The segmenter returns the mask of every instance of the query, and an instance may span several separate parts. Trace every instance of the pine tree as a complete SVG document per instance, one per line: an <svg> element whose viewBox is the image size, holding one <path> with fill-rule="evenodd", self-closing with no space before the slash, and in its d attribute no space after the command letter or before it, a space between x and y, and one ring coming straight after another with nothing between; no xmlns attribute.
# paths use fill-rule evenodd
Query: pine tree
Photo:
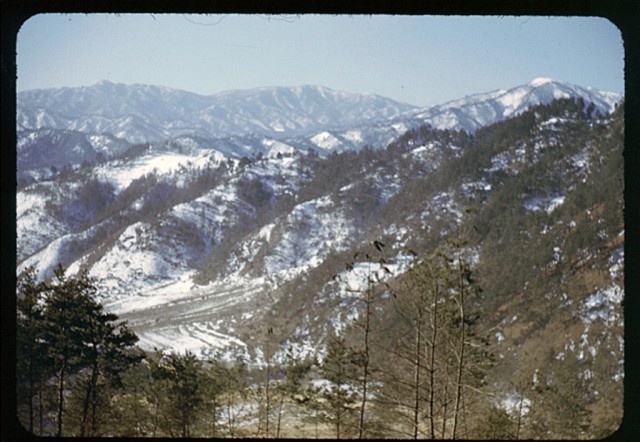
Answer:
<svg viewBox="0 0 640 442"><path fill-rule="evenodd" d="M280 439L281 427L281 422L283 411L283 406L286 399L291 399L302 392L302 381L311 368L311 363L307 361L301 361L294 357L290 351L285 352L285 362L282 370L285 378L278 384L277 389L279 396L276 431L275 437Z"/></svg>
<svg viewBox="0 0 640 442"><path fill-rule="evenodd" d="M218 419L221 417L223 401L223 396L225 392L225 380L228 375L228 369L221 364L219 360L210 360L206 366L203 374L204 378L203 390L204 402L210 422L211 429L211 433L210 437L215 438L219 437Z"/></svg>
<svg viewBox="0 0 640 442"><path fill-rule="evenodd" d="M117 319L116 315L102 313L102 306L97 305L95 314L89 317L89 323L90 327L88 335L90 339L87 350L87 361L89 365L86 376L82 407L81 436L94 436L98 435L99 404L104 402L105 393L122 387L122 373L131 366L136 364L143 358L140 353L132 350L138 339L128 328L125 324L113 324Z"/></svg>
<svg viewBox="0 0 640 442"><path fill-rule="evenodd" d="M484 373L492 362L491 356L485 349L485 341L477 335L476 326L477 318L471 313L471 300L479 291L472 274L469 261L460 242L446 242L443 246L414 264L394 287L392 299L395 315L399 319L392 343L385 349L390 358L394 358L394 364L389 364L385 371L385 390L381 399L397 410L399 431L415 439L422 437L437 438L457 438L469 429L465 421L466 407L471 405L472 397L482 385Z"/></svg>
<svg viewBox="0 0 640 442"><path fill-rule="evenodd" d="M108 416L106 406L108 389L120 387L120 374L142 357L133 349L137 338L123 323L116 324L117 316L103 313L102 307L94 298L97 289L85 271L74 277L67 277L63 268L59 266L55 269L53 281L35 284L35 272L31 268L19 278L18 291L18 360L26 369L30 394L29 428L33 429L33 397L34 386L38 385L38 393L41 435L43 417L42 386L51 378L55 379L55 435L74 434L85 436L98 434L99 418ZM67 409L69 391L75 405L74 409ZM64 430L67 417L70 423L69 429Z"/></svg>
<svg viewBox="0 0 640 442"><path fill-rule="evenodd" d="M163 390L167 396L163 402L164 408L164 419L163 424L171 436L190 437L192 428L196 420L198 412L203 401L201 362L191 352L187 352L183 355L172 353L160 360L153 368L153 377L164 386Z"/></svg>
<svg viewBox="0 0 640 442"><path fill-rule="evenodd" d="M58 266L55 271L55 281L47 287L47 296L43 318L43 340L48 350L48 355L51 360L57 381L56 437L60 437L63 433L63 421L65 413L65 392L66 384L70 375L78 373L81 369L87 366L87 352L84 343L90 341L89 335L91 315L96 314L97 308L92 298L95 288L84 274L79 278L67 278L62 267Z"/></svg>
<svg viewBox="0 0 640 442"><path fill-rule="evenodd" d="M356 397L353 391L353 383L357 378L362 366L362 354L347 347L344 338L337 337L330 340L327 347L327 353L320 368L320 373L330 384L329 388L321 391L323 416L325 420L334 425L337 440L346 435L350 435L354 417L354 406L356 406Z"/></svg>
<svg viewBox="0 0 640 442"><path fill-rule="evenodd" d="M357 294L356 298L363 309L361 317L356 320L354 324L361 335L358 351L353 353L358 355L360 366L358 373L361 387L362 397L359 407L358 438L362 439L365 434L365 418L370 392L373 370L372 366L374 347L373 335L374 331L374 307L377 300L374 296L376 288L382 284L388 286L383 280L381 273L390 274L383 252L385 246L381 241L375 240L372 245L380 256L377 263L373 262L375 258L367 252L363 256L367 267L366 280L366 287L362 289L346 289ZM347 270L353 270L355 262L360 253L356 253L354 260L346 265Z"/></svg>
<svg viewBox="0 0 640 442"><path fill-rule="evenodd" d="M236 437L238 432L238 414L236 409L239 402L247 397L247 385L246 381L247 371L246 363L239 357L233 366L226 370L225 389L226 402L225 406L225 410L227 425L227 432L230 437Z"/></svg>
<svg viewBox="0 0 640 442"><path fill-rule="evenodd" d="M17 296L16 351L17 357L16 364L18 404L26 404L27 412L27 422L25 426L32 434L43 434L43 427L44 411L43 400L46 378L51 375L51 368L50 360L47 356L47 349L43 341L44 285L36 282L35 268L29 267L18 276L17 285ZM19 407L19 417L23 417L21 407ZM38 417L38 431L36 432L36 417Z"/></svg>

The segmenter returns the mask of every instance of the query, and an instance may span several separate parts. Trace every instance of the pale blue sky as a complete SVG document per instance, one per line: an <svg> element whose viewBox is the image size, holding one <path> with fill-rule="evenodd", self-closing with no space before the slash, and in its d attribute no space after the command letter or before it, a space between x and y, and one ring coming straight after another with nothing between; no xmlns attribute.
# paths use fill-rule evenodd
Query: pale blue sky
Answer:
<svg viewBox="0 0 640 442"><path fill-rule="evenodd" d="M496 17L356 16L313 15L291 16L239 15L180 15L47 14L31 17L20 29L17 42L17 90L70 86L88 86L104 79L114 82L156 84L207 95L227 90L279 85L320 84L334 89L352 92L371 92L411 104L423 106L438 104L470 94L515 86L542 76L613 92L624 92L622 37L617 28L606 19L594 17Z"/></svg>

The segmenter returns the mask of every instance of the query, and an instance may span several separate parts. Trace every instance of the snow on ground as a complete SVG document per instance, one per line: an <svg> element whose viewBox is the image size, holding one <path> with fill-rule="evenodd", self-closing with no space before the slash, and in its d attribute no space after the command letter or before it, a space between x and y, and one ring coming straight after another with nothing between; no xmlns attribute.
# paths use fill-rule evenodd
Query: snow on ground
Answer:
<svg viewBox="0 0 640 442"><path fill-rule="evenodd" d="M515 111L521 107L524 99L528 98L530 91L526 88L517 88L504 94L496 100L499 103L504 107L502 117L506 118L512 115Z"/></svg>
<svg viewBox="0 0 640 442"><path fill-rule="evenodd" d="M318 353L318 345L307 336L302 339L288 339L274 355L273 360L279 363L287 363L286 356L288 354L299 360L311 359Z"/></svg>
<svg viewBox="0 0 640 442"><path fill-rule="evenodd" d="M465 197L470 197L474 195L478 192L488 192L492 190L492 186L489 182L488 184L484 178L482 180L475 182L466 182L462 183L461 188L461 194Z"/></svg>
<svg viewBox="0 0 640 442"><path fill-rule="evenodd" d="M620 318L621 305L624 295L624 290L615 283L607 287L599 289L587 297L580 305L580 316L585 322L590 323L599 319L608 324L613 325L619 322Z"/></svg>
<svg viewBox="0 0 640 442"><path fill-rule="evenodd" d="M420 216L423 229L430 230L432 221L440 221L443 215L449 216L453 216L458 224L462 221L463 215L459 209L453 191L447 191L435 194L427 203L426 209L422 212Z"/></svg>
<svg viewBox="0 0 640 442"><path fill-rule="evenodd" d="M175 206L169 211L168 216L180 220L198 228L203 237L213 237L217 243L222 241L224 233L224 229L229 227L236 222L238 213L244 210L248 210L248 207L244 207L244 203L239 200L235 192L235 186L221 185L211 190L204 195L193 200Z"/></svg>
<svg viewBox="0 0 640 442"><path fill-rule="evenodd" d="M398 135L401 135L407 132L409 129L406 123L402 122L400 122L393 124L391 127L396 131Z"/></svg>
<svg viewBox="0 0 640 442"><path fill-rule="evenodd" d="M370 277L373 284L377 281L383 281L406 270L404 260L399 263L391 263L387 265L383 265L377 262L358 262L354 264L352 270L344 270L338 274L337 279L339 281L337 289L338 295L343 298L347 298L355 296L359 296L368 289Z"/></svg>
<svg viewBox="0 0 640 442"><path fill-rule="evenodd" d="M41 280L53 274L53 271L60 262L65 262L65 246L68 246L69 240L66 235L49 243L44 249L28 258L19 265L17 269L17 273L20 273L30 266L35 266L37 278Z"/></svg>
<svg viewBox="0 0 640 442"><path fill-rule="evenodd" d="M610 263L609 272L613 280L619 279L624 277L624 248L620 247L620 248L614 250L610 258L609 263Z"/></svg>
<svg viewBox="0 0 640 442"><path fill-rule="evenodd" d="M31 189L27 189L16 193L16 209L17 213L16 224L16 235L17 261L19 262L37 251L51 241L67 232L66 226L47 213L46 204L50 199L40 192Z"/></svg>
<svg viewBox="0 0 640 442"><path fill-rule="evenodd" d="M145 351L157 348L161 350L181 352L189 351L202 357L213 357L218 353L223 360L233 361L238 356L248 358L246 343L236 337L234 326L237 322L237 318L247 318L247 314L251 314L252 299L265 288L262 278L233 280L229 278L203 286L196 285L191 281L195 271L184 273L172 281L157 285L150 285L138 292L132 292L125 297L105 302L105 309L118 315L127 322L140 339L139 344Z"/></svg>
<svg viewBox="0 0 640 442"><path fill-rule="evenodd" d="M196 155L189 155L170 152L152 152L130 162L114 161L96 168L96 175L109 182L115 187L118 192L128 187L131 182L149 173L153 172L157 174L168 174L179 169L181 167L187 167L198 168L205 167L211 163L217 163L219 158L219 153L209 150L200 150Z"/></svg>
<svg viewBox="0 0 640 442"><path fill-rule="evenodd" d="M55 268L60 264L66 265L71 262L77 254L91 244L95 235L99 234L104 224L102 223L93 226L86 230L78 233L68 234L63 234L54 240L50 242L42 249L35 253L18 265L17 272L19 273L30 265L35 267L38 278L43 279L52 275ZM79 269L79 265L74 266L73 264L69 266L68 273L75 274Z"/></svg>
<svg viewBox="0 0 640 442"><path fill-rule="evenodd" d="M513 392L501 397L497 397L495 400L496 405L506 411L510 415L516 419L519 413L522 417L530 411L531 401L530 399L521 396L515 392Z"/></svg>
<svg viewBox="0 0 640 442"><path fill-rule="evenodd" d="M317 134L310 139L315 145L323 149L331 151L336 149L340 147L342 143L339 139L332 134L326 131L324 131Z"/></svg>
<svg viewBox="0 0 640 442"><path fill-rule="evenodd" d="M137 222L127 227L103 256L91 267L90 276L97 278L101 281L101 286L114 295L124 296L132 292L142 290L151 285L178 279L181 274L190 269L187 261L190 256L189 250L185 246L170 240L158 241L158 227L147 223Z"/></svg>
<svg viewBox="0 0 640 442"><path fill-rule="evenodd" d="M200 322L188 323L172 327L160 327L147 331L138 332L139 340L138 344L142 349L151 351L156 348L161 349L168 349L180 353L190 352L199 356L216 356L216 353L227 354L227 359L234 360L233 356L247 355L246 343L230 335L218 332L212 322ZM229 353L229 347L234 349Z"/></svg>
<svg viewBox="0 0 640 442"><path fill-rule="evenodd" d="M265 140L264 142L271 146L271 150L267 153L267 159L255 162L244 172L243 178L256 178L269 188L274 195L295 195L301 184L304 178L304 173L301 173L299 168L296 164L300 158L296 152L289 152L286 145L273 140ZM278 154L283 152L282 157L278 159Z"/></svg>
<svg viewBox="0 0 640 442"><path fill-rule="evenodd" d="M264 138L261 142L268 150L267 157L272 159L277 158L278 154L283 155L290 155L294 153L296 149L288 144L276 140Z"/></svg>
<svg viewBox="0 0 640 442"><path fill-rule="evenodd" d="M565 200L565 195L551 195L542 197L540 196L533 197L524 202L525 209L534 212L543 210L549 214L553 212L556 208L563 204Z"/></svg>
<svg viewBox="0 0 640 442"><path fill-rule="evenodd" d="M352 130L348 131L343 134L344 138L351 142L355 144L359 144L364 143L363 135L361 130Z"/></svg>
<svg viewBox="0 0 640 442"><path fill-rule="evenodd" d="M183 274L171 283L158 287L148 288L145 290L135 293L131 293L127 296L105 302L105 307L110 311L117 314L130 313L151 308L163 304L167 304L174 303L185 297L192 296L191 290L197 287L192 281L193 272L188 272Z"/></svg>
<svg viewBox="0 0 640 442"><path fill-rule="evenodd" d="M588 150L583 150L570 158L570 160L575 167L581 170L586 170L589 166L590 154Z"/></svg>
<svg viewBox="0 0 640 442"><path fill-rule="evenodd" d="M545 128L556 131L562 130L562 129L561 125L567 122L567 120L563 118L560 118L554 117L542 122L539 124L541 128Z"/></svg>
<svg viewBox="0 0 640 442"><path fill-rule="evenodd" d="M491 158L491 167L485 171L489 172L494 172L502 170L510 170L510 166L512 162L512 159L510 153L505 151L498 154Z"/></svg>
<svg viewBox="0 0 640 442"><path fill-rule="evenodd" d="M339 251L345 248L351 236L351 225L341 211L334 209L332 200L328 196L303 203L295 207L288 216L286 221L287 229L280 233L277 243L271 245L268 254L264 260L265 269L264 273L277 280L288 280L321 264L330 251Z"/></svg>

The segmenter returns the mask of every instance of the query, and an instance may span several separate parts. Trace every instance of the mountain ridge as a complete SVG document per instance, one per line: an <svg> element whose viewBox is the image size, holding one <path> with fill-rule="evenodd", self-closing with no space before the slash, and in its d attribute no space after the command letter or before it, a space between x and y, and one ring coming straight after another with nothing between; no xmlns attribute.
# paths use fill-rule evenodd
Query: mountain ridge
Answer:
<svg viewBox="0 0 640 442"><path fill-rule="evenodd" d="M465 130L472 133L479 128L496 122L508 117L517 115L523 112L528 108L540 104L547 104L557 98L582 98L585 102L594 104L597 111L604 115L612 111L615 106L622 98L620 94L592 89L545 77L538 77L525 84L506 89L498 89L493 91L471 95L417 111L415 117L425 121L440 129Z"/></svg>
<svg viewBox="0 0 640 442"><path fill-rule="evenodd" d="M124 132L123 137L133 142L154 141L191 133L196 129L213 138L232 135L241 135L252 132L272 136L297 134L326 126L345 127L355 122L388 118L413 107L373 94L359 94L337 91L321 86L272 87L227 91L205 96L175 89L150 85L125 85L121 83L101 82L87 87L38 90L19 92L17 98L17 128L33 130L44 128L38 121L45 121L59 129L80 130L86 132ZM136 125L117 122L131 116L137 116L152 127L155 133L140 129ZM104 129L87 117L106 118L111 120L111 125ZM174 124L183 121L186 130Z"/></svg>
<svg viewBox="0 0 640 442"><path fill-rule="evenodd" d="M17 128L35 130L52 125L56 128L98 133L110 130L86 120L90 116L119 120L135 115L155 128L157 135L165 138L189 134L189 130L167 126L168 122L183 121L185 125L205 131L212 138L255 132L270 136L288 136L316 130L320 128L353 126L357 122L373 122L405 117L418 118L437 128L472 130L523 110L528 106L547 102L551 99L575 95L594 103L602 113L609 112L620 96L614 93L597 91L557 80L540 77L526 84L508 89L476 94L430 107L421 107L400 102L372 93L353 93L335 90L319 85L276 86L224 91L208 96L162 86L138 84L131 85L102 81L92 86L41 89L18 92ZM501 98L502 112L491 112L471 125L459 121L447 122L439 115L455 108L460 109ZM507 101L509 94L535 95L534 99L513 109ZM546 96L540 97L536 89L551 89ZM261 121L256 115L268 116L267 121ZM130 141L138 142L137 136L129 135ZM122 137L127 138L126 129ZM154 141L146 137L143 141ZM84 124L78 121L84 117ZM40 118L34 112L41 113Z"/></svg>
<svg viewBox="0 0 640 442"><path fill-rule="evenodd" d="M524 85L473 95L426 108L421 108L396 102L374 94L354 94L316 85L266 87L228 91L206 96L160 86L138 84L132 85L102 81L93 86L25 91L18 94L18 109L16 123L18 131L18 173L53 166L59 168L97 158L96 152L77 150L75 144L51 142L51 131L61 131L57 140L85 138L77 143L93 146L96 135L115 139L111 144L115 149L94 148L106 157L113 157L131 145L150 142L168 142L179 147L186 138L198 138L200 145L225 146L221 153L241 158L253 149L257 153L263 151L260 145L275 139L305 150L314 149L321 155L366 147L381 148L411 129L426 124L438 129L463 130L472 133L482 127L522 112L531 106L548 103L555 98L572 96L594 104L594 111L603 114L609 113L621 98L619 94L596 91L556 80L540 77ZM248 145L237 140L248 135L257 139ZM47 155L47 146L58 151L51 155Z"/></svg>

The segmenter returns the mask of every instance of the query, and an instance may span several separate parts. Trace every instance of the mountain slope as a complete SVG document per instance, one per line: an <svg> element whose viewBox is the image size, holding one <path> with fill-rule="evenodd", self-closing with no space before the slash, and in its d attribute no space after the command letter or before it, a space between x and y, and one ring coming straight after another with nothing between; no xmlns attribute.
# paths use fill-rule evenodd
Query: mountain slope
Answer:
<svg viewBox="0 0 640 442"><path fill-rule="evenodd" d="M595 112L606 114L612 111L615 105L620 99L618 94L598 91L557 80L539 77L529 83L506 90L499 90L487 93L477 94L414 112L413 116L431 124L434 128L445 129L464 130L472 133L479 128L519 114L532 106L547 104L556 99L574 97L583 99L585 103L593 103Z"/></svg>

